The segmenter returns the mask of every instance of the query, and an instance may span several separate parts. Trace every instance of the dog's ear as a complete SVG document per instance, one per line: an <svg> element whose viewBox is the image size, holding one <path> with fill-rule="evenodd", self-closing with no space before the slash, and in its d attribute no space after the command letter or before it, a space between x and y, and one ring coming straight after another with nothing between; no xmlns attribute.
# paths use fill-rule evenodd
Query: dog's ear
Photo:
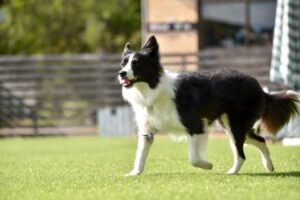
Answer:
<svg viewBox="0 0 300 200"><path fill-rule="evenodd" d="M159 46L155 37L155 36L152 35L148 40L144 46L142 47L141 51L151 56L151 57L158 58L159 58Z"/></svg>
<svg viewBox="0 0 300 200"><path fill-rule="evenodd" d="M131 53L132 51L132 47L130 43L128 42L127 42L124 48L122 55L122 57L124 57Z"/></svg>

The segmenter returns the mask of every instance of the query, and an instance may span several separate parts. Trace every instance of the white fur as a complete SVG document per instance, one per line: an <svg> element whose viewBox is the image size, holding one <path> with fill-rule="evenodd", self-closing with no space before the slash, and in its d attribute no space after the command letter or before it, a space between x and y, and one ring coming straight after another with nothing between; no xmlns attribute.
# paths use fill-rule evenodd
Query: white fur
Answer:
<svg viewBox="0 0 300 200"><path fill-rule="evenodd" d="M231 175L236 174L238 173L242 166L245 160L239 156L235 154L237 154L238 153L234 153L234 163L232 167L228 170L227 174Z"/></svg>
<svg viewBox="0 0 300 200"><path fill-rule="evenodd" d="M206 161L205 155L206 153L207 141L208 137L208 133L203 133L205 134L200 134L188 135L189 151L189 158L190 162L194 167L198 167L204 169L212 169L213 166L212 165L210 162Z"/></svg>
<svg viewBox="0 0 300 200"><path fill-rule="evenodd" d="M150 148L153 141L153 137L152 135L146 136L142 135L138 135L138 145L135 159L134 166L133 170L129 173L125 175L128 176L136 176L142 173L144 169L145 164Z"/></svg>
<svg viewBox="0 0 300 200"><path fill-rule="evenodd" d="M141 82L135 83L133 87L129 88L123 88L122 92L123 98L129 102L132 106L135 113L136 120L139 132L139 134L146 135L150 132L157 132L158 129L161 132L185 132L185 128L181 123L178 116L175 104L173 100L174 96L174 81L178 75L175 73L171 73L166 71L162 74L159 85L154 89L149 88L148 83Z"/></svg>
<svg viewBox="0 0 300 200"><path fill-rule="evenodd" d="M127 64L123 67L122 71L126 72L127 73L127 77L129 80L133 80L134 78L134 74L131 66L133 65L131 65L134 55L136 54L134 53L133 53L128 56L128 60Z"/></svg>
<svg viewBox="0 0 300 200"><path fill-rule="evenodd" d="M138 146L133 170L127 175L132 176L139 175L143 171L148 153L151 145L152 141L151 142L146 138L153 137L152 134L156 133L157 131L162 132L185 132L185 128L181 123L178 116L175 104L173 100L174 96L174 81L178 75L176 73L172 73L165 71L162 75L160 79L159 85L154 89L150 89L147 83L141 82L136 83L130 88L123 88L122 90L123 98L129 102L132 106L135 113L135 118L137 123L138 129Z"/></svg>
<svg viewBox="0 0 300 200"><path fill-rule="evenodd" d="M260 142L251 138L247 138L245 142L245 144L249 144L254 146L259 149L260 152L262 157L262 161L263 165L268 172L270 172L274 171L274 167L272 161L270 157L270 154L268 149L265 143L264 142Z"/></svg>

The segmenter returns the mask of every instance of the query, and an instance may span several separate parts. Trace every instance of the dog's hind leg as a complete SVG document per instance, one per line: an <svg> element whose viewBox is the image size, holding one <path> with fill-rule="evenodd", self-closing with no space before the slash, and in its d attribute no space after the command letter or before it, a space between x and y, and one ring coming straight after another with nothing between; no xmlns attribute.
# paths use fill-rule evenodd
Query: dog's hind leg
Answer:
<svg viewBox="0 0 300 200"><path fill-rule="evenodd" d="M238 173L242 166L245 160L245 155L243 149L243 147L246 135L246 131L244 129L242 124L236 120L230 119L229 120L228 115L225 114L221 117L221 121L226 133L228 134L230 141L230 145L233 153L234 159L233 165L226 174L234 174Z"/></svg>
<svg viewBox="0 0 300 200"><path fill-rule="evenodd" d="M230 140L230 145L233 152L234 160L233 166L231 167L227 173L228 174L234 174L238 173L242 166L245 160L245 155L243 149L244 142L244 138L242 138L242 140L237 139L237 138L232 132L228 131L226 131L229 136Z"/></svg>
<svg viewBox="0 0 300 200"><path fill-rule="evenodd" d="M133 170L129 173L125 175L127 176L135 176L139 175L143 172L148 154L151 146L154 140L154 137L152 133L150 133L146 135L138 134L138 143L135 160Z"/></svg>
<svg viewBox="0 0 300 200"><path fill-rule="evenodd" d="M263 137L259 136L254 133L254 130L251 130L248 134L245 143L251 145L252 145L258 148L260 152L261 153L263 166L265 167L268 172L270 172L274 171L274 168L272 160L271 160L269 151L266 145L265 140Z"/></svg>
<svg viewBox="0 0 300 200"><path fill-rule="evenodd" d="M203 134L198 134L188 135L189 156L189 160L192 166L197 167L208 170L212 169L213 165L210 162L206 161L205 154L206 154L206 150L208 137L208 133L201 133Z"/></svg>

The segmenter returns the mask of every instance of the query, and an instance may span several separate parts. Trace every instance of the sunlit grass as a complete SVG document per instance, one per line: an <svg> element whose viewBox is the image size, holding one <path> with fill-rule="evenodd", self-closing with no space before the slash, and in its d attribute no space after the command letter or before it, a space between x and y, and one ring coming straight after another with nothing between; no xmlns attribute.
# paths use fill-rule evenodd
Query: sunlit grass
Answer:
<svg viewBox="0 0 300 200"><path fill-rule="evenodd" d="M149 156L145 173L138 177L124 177L123 175L131 170L135 151L135 138L123 138L113 139L94 137L58 137L54 138L8 139L0 140L0 199L111 199L115 200L124 199L150 199L173 199L260 199L300 199L300 147L284 147L278 144L269 145L276 172L268 174L262 166L259 153L252 147L245 147L247 159L239 175L229 176L224 174L232 165L232 155L227 139L209 139L208 158L214 165L213 171L206 171L194 168L189 165L187 159L187 142L175 143L166 138L158 138L155 142Z"/></svg>

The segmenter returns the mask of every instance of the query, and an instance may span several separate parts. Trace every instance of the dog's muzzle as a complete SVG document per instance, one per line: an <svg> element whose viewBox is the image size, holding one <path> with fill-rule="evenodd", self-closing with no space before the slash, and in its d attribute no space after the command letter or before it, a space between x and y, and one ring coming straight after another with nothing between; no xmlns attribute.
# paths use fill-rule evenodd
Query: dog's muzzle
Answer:
<svg viewBox="0 0 300 200"><path fill-rule="evenodd" d="M120 71L119 74L119 78L118 76L119 82L123 87L127 87L127 88L133 85L134 81L135 80L129 80L127 77L127 72L125 71Z"/></svg>

